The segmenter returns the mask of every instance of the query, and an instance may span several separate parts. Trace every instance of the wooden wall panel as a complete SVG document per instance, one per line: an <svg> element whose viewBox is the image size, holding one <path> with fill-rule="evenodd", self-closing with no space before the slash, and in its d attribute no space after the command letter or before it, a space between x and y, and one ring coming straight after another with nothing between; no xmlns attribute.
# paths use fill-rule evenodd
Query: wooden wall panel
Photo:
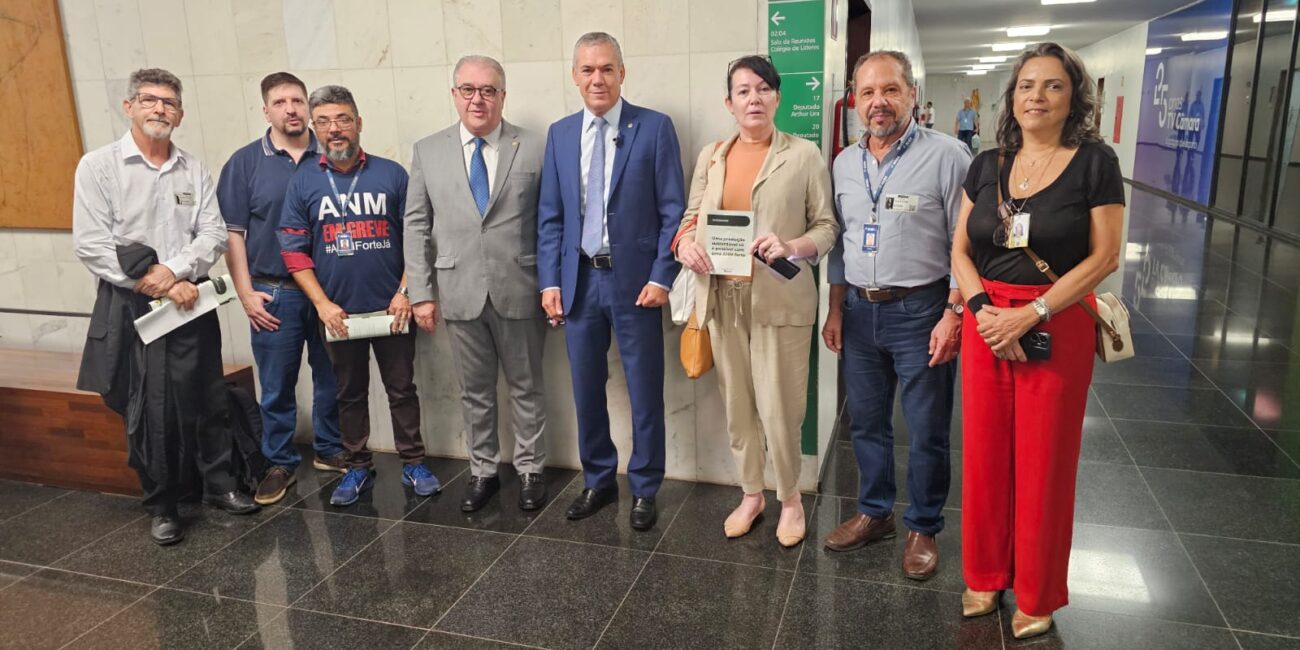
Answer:
<svg viewBox="0 0 1300 650"><path fill-rule="evenodd" d="M4 157L0 169L0 227L17 228L70 229L74 173L83 149L79 123L67 60L57 0L4 0L0 5L0 106L5 107L0 128L0 151Z"/></svg>

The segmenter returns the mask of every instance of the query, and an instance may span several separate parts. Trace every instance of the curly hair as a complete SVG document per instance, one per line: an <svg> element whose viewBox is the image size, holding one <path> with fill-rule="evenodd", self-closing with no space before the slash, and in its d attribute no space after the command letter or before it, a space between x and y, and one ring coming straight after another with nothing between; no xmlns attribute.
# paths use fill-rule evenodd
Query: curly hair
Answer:
<svg viewBox="0 0 1300 650"><path fill-rule="evenodd" d="M1025 63L1033 58L1049 56L1060 60L1070 79L1071 93L1070 110L1062 129L1061 142L1064 147L1075 148L1084 143L1101 141L1100 135L1095 124L1095 116L1099 109L1095 82L1087 72L1082 61L1075 52L1057 43L1045 42L1037 45L1021 54L1016 61L1002 97L1002 108L998 120L997 138L999 146L1009 153L1017 151L1023 146L1023 138L1020 126L1014 115L1014 95L1021 70Z"/></svg>

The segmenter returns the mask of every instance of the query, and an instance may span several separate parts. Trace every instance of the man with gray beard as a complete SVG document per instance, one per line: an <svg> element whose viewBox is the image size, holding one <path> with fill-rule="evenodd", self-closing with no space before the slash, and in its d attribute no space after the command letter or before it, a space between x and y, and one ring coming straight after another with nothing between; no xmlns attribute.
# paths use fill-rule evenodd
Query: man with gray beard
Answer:
<svg viewBox="0 0 1300 650"><path fill-rule="evenodd" d="M140 69L131 74L123 107L132 127L121 139L84 155L76 170L73 212L74 253L99 281L77 388L102 394L106 405L123 416L128 438L128 463L140 476L144 507L152 516L151 539L163 546L182 541L185 530L177 506L188 493L197 470L202 482L205 502L237 515L259 510L251 498L237 491L231 474L227 400L223 377L220 327L216 311L205 313L146 346L137 334L133 320L149 312L149 301L165 297L183 310L191 310L199 296L197 286L226 249L225 227L218 209L212 178L203 163L171 142L171 134L183 119L180 79L164 69Z"/></svg>
<svg viewBox="0 0 1300 650"><path fill-rule="evenodd" d="M835 203L843 227L841 239L830 255L828 273L831 284L830 307L822 335L828 348L842 354L851 437L860 472L858 513L835 529L824 542L829 551L849 551L896 535L894 515L895 484L892 414L896 387L901 387L901 401L909 439L907 483L909 503L903 518L909 530L902 563L905 577L922 581L934 575L938 565L937 534L943 529L943 510L949 487L949 435L963 306L955 280L949 276L952 239L963 195L962 184L971 160L968 148L950 136L919 127L912 118L917 90L909 59L898 51L876 51L859 58L853 72L856 111L868 131L857 146L844 150L833 163Z"/></svg>

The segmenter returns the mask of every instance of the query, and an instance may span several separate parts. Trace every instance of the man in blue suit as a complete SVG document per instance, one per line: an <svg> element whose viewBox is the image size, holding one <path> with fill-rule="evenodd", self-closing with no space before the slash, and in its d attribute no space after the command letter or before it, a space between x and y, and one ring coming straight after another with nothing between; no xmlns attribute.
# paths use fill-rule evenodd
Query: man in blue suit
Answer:
<svg viewBox="0 0 1300 650"><path fill-rule="evenodd" d="M624 102L619 94L625 71L618 41L604 32L584 34L575 44L572 74L586 108L553 124L548 131L538 212L538 274L542 292L542 306L553 325L567 323L566 338L571 367L586 488L567 510L568 519L584 519L618 498L618 452L611 438L606 391L611 330L619 345L632 408L633 450L627 469L634 502L630 517L633 529L650 530L657 518L654 497L662 481L665 466L664 359L661 311L679 267L669 249L684 211L684 178L675 130L669 116Z"/></svg>

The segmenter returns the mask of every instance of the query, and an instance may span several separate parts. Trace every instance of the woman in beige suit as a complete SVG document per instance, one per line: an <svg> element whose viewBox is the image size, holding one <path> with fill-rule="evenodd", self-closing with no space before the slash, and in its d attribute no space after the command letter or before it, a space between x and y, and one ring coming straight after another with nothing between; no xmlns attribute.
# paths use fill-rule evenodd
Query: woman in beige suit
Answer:
<svg viewBox="0 0 1300 650"><path fill-rule="evenodd" d="M773 119L780 100L780 76L768 57L748 56L734 61L728 68L726 106L737 122L738 130L727 139L706 146L699 155L675 251L679 260L696 275L696 321L707 325L724 400L729 437L744 496L723 525L729 539L747 534L765 506L763 494L766 455L771 455L781 512L775 535L782 546L796 546L805 536L805 519L798 487L801 464L800 435L806 404L810 348L818 305L817 288L809 266L831 250L838 233L827 166L816 145L776 130ZM752 262L751 274L713 275L713 263L701 242L707 241L707 220L700 217L716 210L753 211L755 236L748 249L770 263L785 257L801 270L789 281L760 262Z"/></svg>

